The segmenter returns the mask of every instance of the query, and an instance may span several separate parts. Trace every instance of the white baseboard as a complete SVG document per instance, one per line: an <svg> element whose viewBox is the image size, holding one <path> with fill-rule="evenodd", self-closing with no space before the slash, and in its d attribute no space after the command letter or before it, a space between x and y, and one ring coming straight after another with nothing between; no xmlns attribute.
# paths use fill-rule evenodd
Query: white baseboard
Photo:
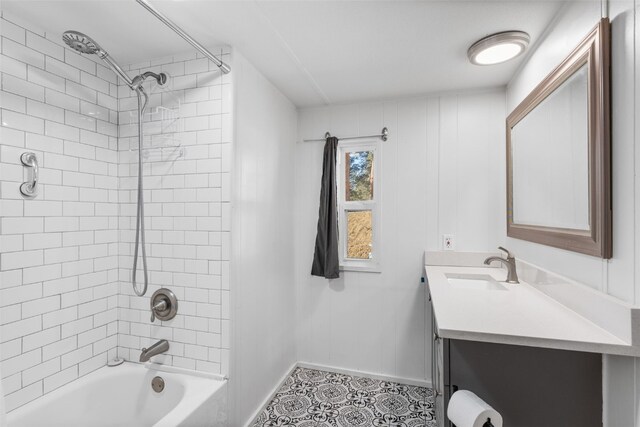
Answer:
<svg viewBox="0 0 640 427"><path fill-rule="evenodd" d="M298 362L297 366L304 368L321 370L326 371L351 375L367 377L380 380L405 384L423 387L432 388L432 383L425 380L408 378L378 374L364 371L359 371L312 363L304 362Z"/></svg>
<svg viewBox="0 0 640 427"><path fill-rule="evenodd" d="M262 411L266 408L273 398L276 393L288 378L298 366L298 362L291 364L291 366L285 373L280 380L272 390L266 397L263 402L254 413L253 413L245 427L249 427L256 419Z"/></svg>

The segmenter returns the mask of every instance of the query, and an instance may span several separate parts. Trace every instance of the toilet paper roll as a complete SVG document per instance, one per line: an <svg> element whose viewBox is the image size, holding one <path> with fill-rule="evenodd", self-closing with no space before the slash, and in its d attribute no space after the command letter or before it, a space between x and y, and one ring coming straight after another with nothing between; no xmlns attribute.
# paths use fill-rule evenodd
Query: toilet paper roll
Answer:
<svg viewBox="0 0 640 427"><path fill-rule="evenodd" d="M494 409L472 392L467 390L459 390L454 393L450 399L447 410L447 417L458 427L483 427L489 418L493 427L502 427L503 423L502 416Z"/></svg>

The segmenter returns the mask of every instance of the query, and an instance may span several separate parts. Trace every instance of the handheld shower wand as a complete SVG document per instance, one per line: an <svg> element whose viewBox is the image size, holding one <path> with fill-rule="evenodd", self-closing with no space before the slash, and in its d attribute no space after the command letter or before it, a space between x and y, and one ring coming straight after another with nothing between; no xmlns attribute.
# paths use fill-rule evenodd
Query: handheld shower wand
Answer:
<svg viewBox="0 0 640 427"><path fill-rule="evenodd" d="M132 285L135 295L144 296L148 287L148 275L146 251L144 215L142 147L143 135L143 115L148 101L148 97L142 85L145 80L150 77L155 79L160 86L166 83L168 77L163 73L157 74L150 71L145 72L131 79L127 74L94 40L82 33L75 31L66 31L63 35L63 41L69 46L80 53L97 55L136 93L138 101L138 177L137 200L136 233L132 274ZM136 276L137 272L138 252L141 245L141 250L144 276L143 289L139 291L137 285Z"/></svg>
<svg viewBox="0 0 640 427"><path fill-rule="evenodd" d="M69 30L64 33L62 39L68 46L81 53L88 54L96 54L120 77L124 80L127 85L134 91L141 87L142 82L148 77L152 77L156 79L159 85L163 85L167 80L166 74L162 73L158 74L148 71L131 79L123 69L118 65L100 45L88 36L78 31Z"/></svg>

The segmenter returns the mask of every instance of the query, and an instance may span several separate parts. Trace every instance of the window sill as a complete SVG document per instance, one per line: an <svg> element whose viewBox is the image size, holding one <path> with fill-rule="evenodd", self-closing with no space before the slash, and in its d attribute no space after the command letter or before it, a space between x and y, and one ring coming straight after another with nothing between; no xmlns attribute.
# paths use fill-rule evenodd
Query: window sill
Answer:
<svg viewBox="0 0 640 427"><path fill-rule="evenodd" d="M340 271L349 272L356 272L377 273L381 273L382 271L380 265L377 264L373 265L351 265L347 264L345 265L340 265L339 268Z"/></svg>

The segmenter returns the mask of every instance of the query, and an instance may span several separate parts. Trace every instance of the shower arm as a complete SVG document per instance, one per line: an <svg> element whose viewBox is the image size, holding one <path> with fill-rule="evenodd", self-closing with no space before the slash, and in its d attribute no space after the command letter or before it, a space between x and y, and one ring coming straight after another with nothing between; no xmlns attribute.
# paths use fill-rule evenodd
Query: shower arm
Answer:
<svg viewBox="0 0 640 427"><path fill-rule="evenodd" d="M132 89L136 90L138 88L142 88L142 84L147 78L151 77L155 79L159 85L163 85L167 82L167 77L165 73L156 74L155 72L147 71L143 73L134 77L131 85L130 85Z"/></svg>
<svg viewBox="0 0 640 427"><path fill-rule="evenodd" d="M145 105L148 98L142 87L142 83L149 77L153 78L161 85L165 84L167 79L166 74L163 73L157 74L150 71L145 72L131 79L128 75L117 63L113 61L105 51L101 50L99 54L99 57L108 64L113 71L124 80L132 91L140 90L145 95Z"/></svg>

